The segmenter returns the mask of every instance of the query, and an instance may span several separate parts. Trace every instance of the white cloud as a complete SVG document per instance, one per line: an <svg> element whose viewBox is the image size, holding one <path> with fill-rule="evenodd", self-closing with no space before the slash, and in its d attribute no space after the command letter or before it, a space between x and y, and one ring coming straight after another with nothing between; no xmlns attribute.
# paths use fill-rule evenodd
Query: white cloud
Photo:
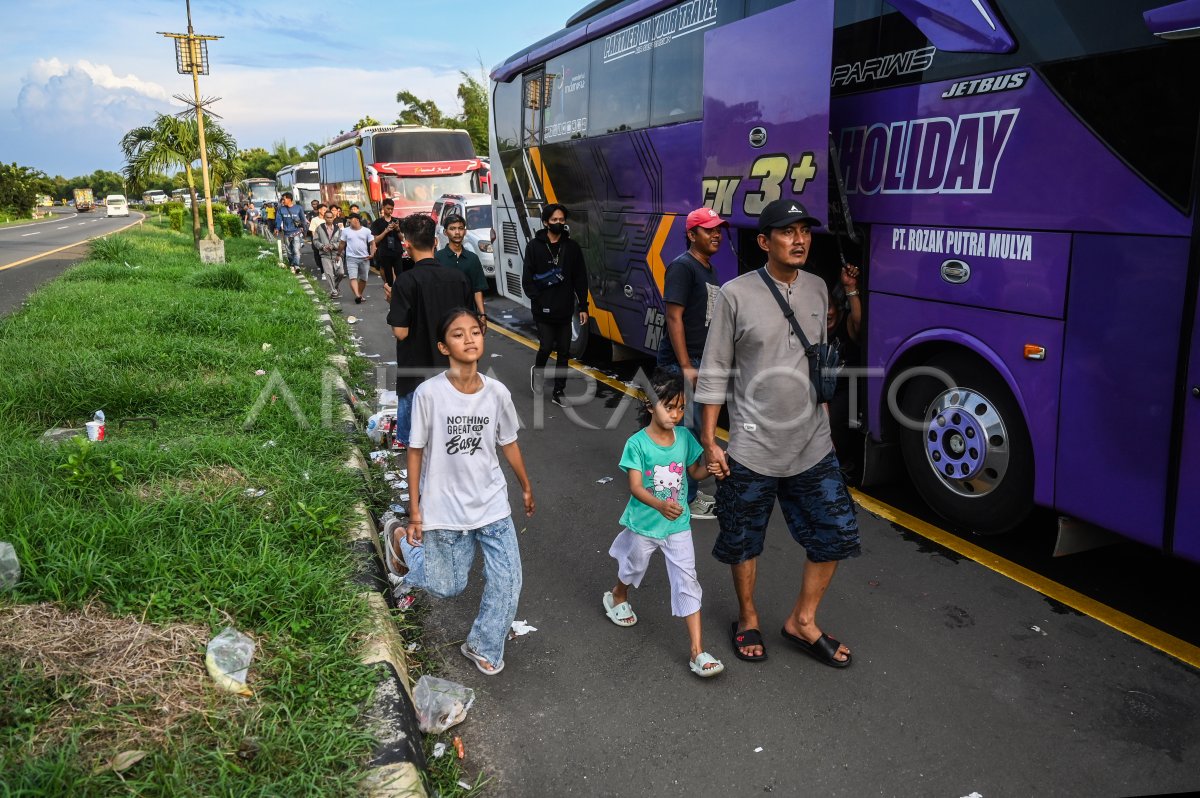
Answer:
<svg viewBox="0 0 1200 798"><path fill-rule="evenodd" d="M53 58L36 60L23 80L14 111L20 122L39 131L74 133L87 132L101 134L115 130L122 133L130 127L147 122L154 112L167 110L171 101L165 89L156 83L145 81L132 74L119 77L109 66L96 64L83 60L70 64Z"/></svg>

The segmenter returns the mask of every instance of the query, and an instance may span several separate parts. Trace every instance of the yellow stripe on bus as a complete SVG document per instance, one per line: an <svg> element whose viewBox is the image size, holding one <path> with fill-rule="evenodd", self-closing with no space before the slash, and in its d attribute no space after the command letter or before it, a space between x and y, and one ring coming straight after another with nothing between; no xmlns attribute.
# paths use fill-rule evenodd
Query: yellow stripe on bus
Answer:
<svg viewBox="0 0 1200 798"><path fill-rule="evenodd" d="M535 169L541 179L543 191L548 203L557 203L556 194L550 181L549 176L543 166L539 147L529 147L530 155L534 163Z"/></svg>
<svg viewBox="0 0 1200 798"><path fill-rule="evenodd" d="M647 262L654 280L661 296L664 290L665 276L665 265L662 256L662 252L671 229L673 221L677 214L663 214L659 225L647 255Z"/></svg>

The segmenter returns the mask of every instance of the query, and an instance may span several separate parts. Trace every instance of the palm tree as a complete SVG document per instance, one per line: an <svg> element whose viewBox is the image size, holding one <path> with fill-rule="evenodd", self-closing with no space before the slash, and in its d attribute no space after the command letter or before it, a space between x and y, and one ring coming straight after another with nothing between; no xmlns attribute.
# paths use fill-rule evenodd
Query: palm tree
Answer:
<svg viewBox="0 0 1200 798"><path fill-rule="evenodd" d="M126 162L123 172L130 182L139 184L153 175L182 166L192 200L193 234L197 247L201 234L200 216L193 165L200 157L198 129L195 117L183 118L158 114L151 125L139 127L127 132L120 143ZM234 138L210 118L205 120L205 133L210 169L210 187L238 178L237 146Z"/></svg>

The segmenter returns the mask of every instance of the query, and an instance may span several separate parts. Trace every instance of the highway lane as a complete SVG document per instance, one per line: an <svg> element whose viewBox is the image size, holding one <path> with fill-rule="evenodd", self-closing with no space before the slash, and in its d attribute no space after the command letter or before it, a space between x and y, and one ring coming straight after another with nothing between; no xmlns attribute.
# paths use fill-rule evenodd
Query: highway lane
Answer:
<svg viewBox="0 0 1200 798"><path fill-rule="evenodd" d="M658 560L633 598L641 621L631 629L618 629L600 611L600 594L613 583L613 562L605 555L626 497L616 467L623 441L634 430L631 400L610 386L573 374L567 395L596 391L597 398L569 412L531 397L526 383L532 352L518 335L489 334L484 365L509 386L526 427L520 437L539 508L534 519L517 518L526 581L518 616L539 630L509 643L504 674L482 678L457 651L479 604L479 566L463 597L431 603L425 644L445 663L445 675L478 691L468 722L454 729L466 742L469 772L480 770L496 778L489 795L738 795L767 792L784 795L1130 795L1200 788L1197 671L1087 615L1063 608L1022 584L922 539L898 525L860 509L864 556L841 567L821 612L825 627L854 648L855 665L835 672L787 648L777 631L794 596L802 555L774 514L759 575L759 593L770 660L758 666L737 661L729 650L728 627L736 612L728 571L709 556L716 522L695 522L697 567L704 590L704 640L728 671L707 683L686 672L684 625L669 616L669 592ZM363 306L341 300L342 312L360 318L354 327L384 386L391 385L394 349L378 279ZM520 315L497 300L491 304L494 323L517 327Z"/></svg>
<svg viewBox="0 0 1200 798"><path fill-rule="evenodd" d="M128 227L144 218L142 214L132 211L129 217L106 217L103 211L77 214L72 208L55 208L52 219L22 225L0 228L0 315L10 312L21 304L31 292L44 282L57 276L87 254L86 243L90 240Z"/></svg>

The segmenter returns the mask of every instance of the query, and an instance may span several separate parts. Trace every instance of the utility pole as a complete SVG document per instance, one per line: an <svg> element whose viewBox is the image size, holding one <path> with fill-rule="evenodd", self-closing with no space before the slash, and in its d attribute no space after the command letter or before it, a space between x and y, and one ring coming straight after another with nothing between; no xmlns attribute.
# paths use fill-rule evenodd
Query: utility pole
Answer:
<svg viewBox="0 0 1200 798"><path fill-rule="evenodd" d="M199 35L194 32L190 11L190 0L185 0L187 12L187 34L181 34L160 32L164 36L175 40L177 67L177 73L192 75L194 98L175 96L193 107L196 116L208 234L200 242L200 254L202 263L225 263L224 242L215 234L211 200L210 181L204 125L204 106L220 98L201 99L198 78L200 74L209 74L207 43L224 37Z"/></svg>

